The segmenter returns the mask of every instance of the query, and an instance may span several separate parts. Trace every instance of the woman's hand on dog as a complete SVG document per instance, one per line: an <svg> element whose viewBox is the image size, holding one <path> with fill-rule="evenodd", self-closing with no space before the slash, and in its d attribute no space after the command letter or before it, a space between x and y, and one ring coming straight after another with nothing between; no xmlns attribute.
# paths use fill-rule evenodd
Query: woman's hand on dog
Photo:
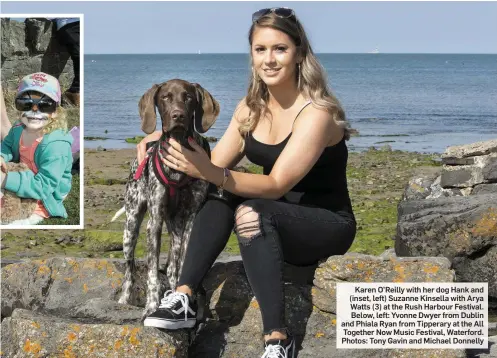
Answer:
<svg viewBox="0 0 497 358"><path fill-rule="evenodd" d="M149 142L158 140L160 137L162 133L161 131L157 131L155 132L150 134L143 138L137 145L137 159L139 164L142 162L146 155L147 148L146 147Z"/></svg>
<svg viewBox="0 0 497 358"><path fill-rule="evenodd" d="M192 177L202 179L208 180L216 167L212 163L206 151L200 146L190 137L188 140L190 145L194 150L190 150L184 147L171 137L168 142L169 144L166 148L168 153L163 160L164 164L174 169L182 172Z"/></svg>

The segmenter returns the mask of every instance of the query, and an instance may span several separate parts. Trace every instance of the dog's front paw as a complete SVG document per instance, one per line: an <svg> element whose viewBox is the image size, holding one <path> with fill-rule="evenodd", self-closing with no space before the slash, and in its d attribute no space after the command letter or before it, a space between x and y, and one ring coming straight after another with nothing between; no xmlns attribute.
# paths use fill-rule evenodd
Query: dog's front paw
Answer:
<svg viewBox="0 0 497 358"><path fill-rule="evenodd" d="M124 304L129 305L130 303L130 297L127 295L126 295L123 293L119 299L118 302L120 304Z"/></svg>
<svg viewBox="0 0 497 358"><path fill-rule="evenodd" d="M143 310L142 314L141 321L142 323L146 318L157 310L157 308L155 307L147 307Z"/></svg>

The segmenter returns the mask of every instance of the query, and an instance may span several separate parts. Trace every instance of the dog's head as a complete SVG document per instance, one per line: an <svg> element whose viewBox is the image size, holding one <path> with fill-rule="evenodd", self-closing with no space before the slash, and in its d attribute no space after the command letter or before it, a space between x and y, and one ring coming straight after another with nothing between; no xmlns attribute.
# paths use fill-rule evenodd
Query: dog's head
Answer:
<svg viewBox="0 0 497 358"><path fill-rule="evenodd" d="M139 102L139 111L142 123L141 129L148 134L152 133L156 127L156 108L157 106L162 122L162 132L169 134L177 139L182 139L189 135L195 130L200 133L206 132L213 124L219 114L220 108L218 102L213 98L209 92L197 84L178 79L174 79L160 84L156 84L146 91Z"/></svg>

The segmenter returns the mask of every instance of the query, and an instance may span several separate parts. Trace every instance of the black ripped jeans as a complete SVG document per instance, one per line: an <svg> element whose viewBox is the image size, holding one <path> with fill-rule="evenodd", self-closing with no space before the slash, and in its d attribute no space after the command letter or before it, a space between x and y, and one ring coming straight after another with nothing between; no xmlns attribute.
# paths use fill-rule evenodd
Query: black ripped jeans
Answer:
<svg viewBox="0 0 497 358"><path fill-rule="evenodd" d="M355 238L356 225L353 215L341 215L325 209L294 204L282 201L263 199L249 199L238 197L232 197L228 202L209 198L196 216L178 286L186 285L195 291L214 262L226 245L233 228L236 232L247 277L261 309L264 327L264 334L269 334L273 331L286 331L284 312L283 268L284 261L294 265L311 265L321 259L346 253Z"/></svg>

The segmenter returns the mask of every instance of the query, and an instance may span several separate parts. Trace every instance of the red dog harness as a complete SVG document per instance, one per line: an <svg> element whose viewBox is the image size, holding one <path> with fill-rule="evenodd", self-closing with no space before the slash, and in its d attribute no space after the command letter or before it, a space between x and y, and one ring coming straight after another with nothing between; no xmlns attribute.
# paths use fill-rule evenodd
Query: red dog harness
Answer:
<svg viewBox="0 0 497 358"><path fill-rule="evenodd" d="M184 186L190 182L193 178L186 176L180 181L175 181L167 177L165 167L163 163L160 159L162 158L162 154L160 152L160 144L164 141L160 140L146 151L146 155L144 159L138 167L133 179L138 180L141 176L147 165L149 159L153 159L153 168L156 175L159 180L163 185L168 187L170 197L175 196L176 190Z"/></svg>

